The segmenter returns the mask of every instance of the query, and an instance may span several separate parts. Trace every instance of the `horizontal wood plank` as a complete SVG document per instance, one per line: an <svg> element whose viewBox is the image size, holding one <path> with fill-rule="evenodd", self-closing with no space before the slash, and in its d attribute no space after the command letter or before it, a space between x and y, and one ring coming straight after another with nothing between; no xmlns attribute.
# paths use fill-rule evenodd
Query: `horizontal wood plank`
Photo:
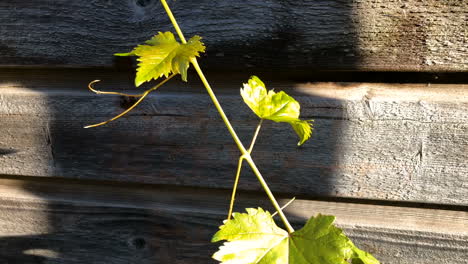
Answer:
<svg viewBox="0 0 468 264"><path fill-rule="evenodd" d="M265 123L252 155L274 191L309 197L339 197L464 205L468 204L467 166L468 154L468 97L465 85L431 85L339 84L306 84L278 83L271 86L279 90L286 89L302 104L302 117L315 119L313 137L301 148L296 147L297 138L288 124ZM231 188L239 153L208 98L199 87L172 83L163 91L154 94L127 116L106 126L93 129L83 129L82 126L105 120L124 110L128 102L122 98L96 95L89 92L63 89L28 89L21 84L11 85L7 83L0 87L0 174L22 175L133 182L168 185ZM258 121L242 102L238 92L238 84L215 84L219 89L220 100L244 142L249 142ZM245 165L239 188L246 190L261 190L256 179Z"/></svg>
<svg viewBox="0 0 468 264"><path fill-rule="evenodd" d="M24 178L20 180L0 179L0 262L12 263L76 263L215 263L209 258L218 245L208 242L226 215L229 193L220 190L138 186L123 186L52 180L48 179L30 180ZM298 228L311 216L319 213L337 215L337 226L342 227L358 246L372 253L383 263L417 264L421 263L464 263L467 257L468 213L459 211L411 208L302 200L297 200L287 208L286 213ZM262 206L270 209L266 197L256 194L240 193L237 202L237 208ZM280 199L282 204L288 199Z"/></svg>
<svg viewBox="0 0 468 264"><path fill-rule="evenodd" d="M463 0L440 1L436 0L421 1L415 0L406 1L368 0L351 1L339 0L303 1L275 1L253 0L237 2L229 1L196 1L178 0L171 3L175 14L187 36L202 35L208 48L202 62L211 69L229 69L260 68L286 71L311 70L430 71L468 71L467 24L468 2ZM173 30L159 1L145 0L89 1L41 0L30 2L11 0L5 0L0 3L0 47L3 65L15 65L108 66L126 64L129 60L117 60L111 55L117 52L125 52L160 31Z"/></svg>

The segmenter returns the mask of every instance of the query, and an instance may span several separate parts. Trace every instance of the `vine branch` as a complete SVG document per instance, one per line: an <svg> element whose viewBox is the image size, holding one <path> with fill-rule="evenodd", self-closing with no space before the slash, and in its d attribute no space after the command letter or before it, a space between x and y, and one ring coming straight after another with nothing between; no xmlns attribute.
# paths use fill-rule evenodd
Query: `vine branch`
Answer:
<svg viewBox="0 0 468 264"><path fill-rule="evenodd" d="M238 184L242 167L243 161L245 157L241 156L239 159L236 175L232 192L229 210L227 219L230 220L232 215L235 199ZM251 144L248 150L249 154L251 154L261 127L264 119L260 119L260 121L257 127L251 142Z"/></svg>
<svg viewBox="0 0 468 264"><path fill-rule="evenodd" d="M199 65L195 57L190 60L193 65L214 104L237 146L242 154L245 158L249 164L260 183L267 194L274 207L277 211L288 232L291 233L295 231L282 211L278 203L251 157L249 153L245 148L234 130L232 126L215 95L211 87ZM173 14L166 1L167 0L161 0L161 2L166 11L168 16L172 23L182 43L187 43L185 38Z"/></svg>

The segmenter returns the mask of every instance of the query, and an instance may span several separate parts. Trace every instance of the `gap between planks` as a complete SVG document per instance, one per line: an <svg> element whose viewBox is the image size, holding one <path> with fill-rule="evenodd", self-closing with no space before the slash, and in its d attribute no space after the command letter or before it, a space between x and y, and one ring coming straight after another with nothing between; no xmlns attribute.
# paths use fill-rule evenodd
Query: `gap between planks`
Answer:
<svg viewBox="0 0 468 264"><path fill-rule="evenodd" d="M264 76L260 76L266 84L268 89L283 90L296 94L320 97L339 100L361 100L366 99L400 101L414 101L427 100L433 102L468 102L468 84L446 84L425 82L421 83L344 82L338 82L290 81L284 78L279 79L277 75L269 73ZM95 84L96 90L114 90L137 93L145 89L135 89L133 82L133 74L129 71L76 69L69 70L59 69L43 69L33 70L3 69L0 73L0 94L32 95L48 95L61 94L66 95L97 96L87 89L88 83L96 79L101 79L99 83ZM239 90L252 74L234 73L208 72L210 81L215 89L222 94L234 94L239 95ZM159 90L164 93L176 92L189 93L206 93L204 88L195 75L189 74L190 79L188 83L177 80L172 81ZM141 87L152 86L149 84L145 84ZM111 98L114 96L104 96L100 96Z"/></svg>

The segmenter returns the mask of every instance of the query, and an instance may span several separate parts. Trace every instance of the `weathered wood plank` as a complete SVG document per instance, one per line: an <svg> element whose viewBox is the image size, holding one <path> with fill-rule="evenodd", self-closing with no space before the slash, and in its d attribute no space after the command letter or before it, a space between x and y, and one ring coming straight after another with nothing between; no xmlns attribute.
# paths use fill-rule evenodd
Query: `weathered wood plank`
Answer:
<svg viewBox="0 0 468 264"><path fill-rule="evenodd" d="M187 36L198 34L204 37L209 50L202 62L212 69L229 69L258 68L295 71L302 69L412 71L468 71L467 41L468 37L468 2L463 0L440 1L436 0L421 1L353 0L289 1L259 0L239 1L194 1L180 0L171 4L178 19ZM122 0L114 1L93 1L38 0L33 3L23 1L5 0L0 3L0 45L3 65L52 65L85 66L112 66L115 62L112 53L125 51L147 39L157 31L172 30L168 20L159 1Z"/></svg>
<svg viewBox="0 0 468 264"><path fill-rule="evenodd" d="M229 192L217 190L164 187L99 185L89 183L56 181L46 178L39 180L14 180L0 179L0 262L12 263L80 263L215 263L209 258L217 246L208 242L227 212ZM421 263L464 263L467 257L468 213L459 211L411 208L303 200L297 200L287 208L287 213L299 228L309 216L319 213L337 215L337 224L361 247L369 251L385 263L417 264ZM257 194L240 193L237 208L262 206L269 208L264 197ZM280 199L283 204L288 199Z"/></svg>
<svg viewBox="0 0 468 264"><path fill-rule="evenodd" d="M312 139L300 148L296 147L296 137L289 125L266 123L256 145L253 156L275 192L309 196L346 197L468 205L467 164L468 156L468 97L465 85L393 85L371 84L282 84L270 87L287 88L302 104L303 117L315 119L315 131ZM230 188L239 154L207 96L196 87L188 87L192 92L157 92L126 117L98 129L81 129L85 125L104 120L124 110L120 99L64 89L31 90L5 85L0 87L0 173L11 175L54 176L70 178L121 181L188 186ZM231 84L220 91L220 99L242 139L248 142L258 121L242 103L237 89ZM255 178L246 167L239 188L247 190L261 190ZM183 89L176 82L165 89Z"/></svg>

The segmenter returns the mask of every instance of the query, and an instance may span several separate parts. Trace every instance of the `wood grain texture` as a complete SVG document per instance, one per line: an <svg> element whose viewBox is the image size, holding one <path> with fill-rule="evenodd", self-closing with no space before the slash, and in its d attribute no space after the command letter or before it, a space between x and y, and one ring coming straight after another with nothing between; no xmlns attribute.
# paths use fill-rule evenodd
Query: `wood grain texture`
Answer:
<svg viewBox="0 0 468 264"><path fill-rule="evenodd" d="M203 59L203 64L211 69L228 69L261 68L285 71L312 70L429 71L468 71L468 15L468 2L463 0L440 1L436 0L420 1L355 0L351 1L340 0L300 1L253 0L237 2L229 1L197 1L179 0L171 3L175 14L187 36L202 35L208 47L207 55ZM108 1L94 0L90 1L40 0L32 2L5 0L0 3L0 48L3 65L107 66L128 62L128 60L115 60L111 54L126 51L160 31L172 30L160 3L155 0L120 0Z"/></svg>
<svg viewBox="0 0 468 264"><path fill-rule="evenodd" d="M225 216L227 209L229 192L216 190L164 187L125 186L84 183L46 179L36 180L0 180L0 261L7 263L43 263L114 263L216 263L210 257L217 245L208 242ZM337 225L343 228L358 246L372 253L383 263L417 264L430 263L465 263L468 250L466 243L468 236L468 213L459 211L411 208L302 200L298 200L289 206L286 212L298 229L312 215L319 213L337 215ZM257 194L239 193L238 208L263 206L269 208L264 197ZM288 199L280 199L283 204Z"/></svg>
<svg viewBox="0 0 468 264"><path fill-rule="evenodd" d="M468 204L467 166L468 154L468 97L465 85L442 85L322 84L273 83L270 88L283 89L293 94L302 105L302 117L315 119L313 138L301 148L296 147L297 137L288 125L266 122L253 152L254 159L275 192L314 197L339 197L464 205ZM83 91L60 89L27 89L21 84L0 86L0 174L43 176L202 187L231 188L236 165L239 154L208 98L199 87L175 82L151 96L134 111L122 119L97 129L81 129L85 125L102 121L121 112L128 105L127 101L117 97L99 96ZM241 101L237 82L228 84L224 81L213 83L219 90L220 100L242 140L248 143L258 121ZM245 166L240 184L241 190L262 190L254 177Z"/></svg>

